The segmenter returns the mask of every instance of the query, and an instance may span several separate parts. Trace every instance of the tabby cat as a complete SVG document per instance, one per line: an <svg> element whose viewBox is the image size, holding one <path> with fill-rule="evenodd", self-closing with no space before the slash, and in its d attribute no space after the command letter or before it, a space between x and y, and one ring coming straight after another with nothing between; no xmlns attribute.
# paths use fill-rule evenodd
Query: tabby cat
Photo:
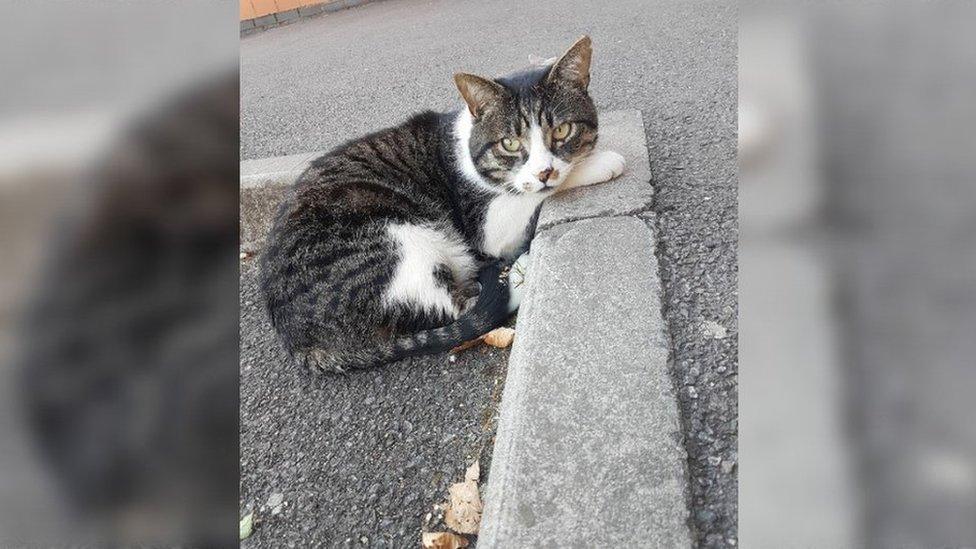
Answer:
<svg viewBox="0 0 976 549"><path fill-rule="evenodd" d="M398 125L349 142L315 160L300 177L276 215L261 262L261 284L269 316L288 351L305 364L333 372L365 368L411 356L444 351L499 326L517 308L519 296L508 285L503 274L512 261L527 249L541 201L560 190L608 181L623 172L623 156L611 151L596 152L597 112L588 91L592 41L584 36L556 61L493 80L462 73L453 77L466 106L450 113L423 112Z"/></svg>

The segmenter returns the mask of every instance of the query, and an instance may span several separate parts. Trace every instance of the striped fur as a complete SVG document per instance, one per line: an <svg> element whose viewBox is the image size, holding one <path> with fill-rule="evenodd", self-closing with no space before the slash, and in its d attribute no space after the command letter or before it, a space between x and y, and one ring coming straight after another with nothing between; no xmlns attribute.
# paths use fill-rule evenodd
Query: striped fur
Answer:
<svg viewBox="0 0 976 549"><path fill-rule="evenodd" d="M491 81L474 77L457 81L468 108L449 113L423 112L401 124L347 143L314 161L291 190L278 211L261 260L261 283L269 316L289 352L308 365L331 371L370 367L409 356L448 349L500 325L509 312L509 290L499 276L504 266L526 249L540 202L567 178L572 167L591 152L596 141L597 115L579 73L567 68L589 66L589 40L581 40L555 64ZM523 139L527 147L515 154L499 144L505 138ZM559 141L552 138L552 130L564 122L572 124L573 133ZM553 166L557 172L547 182L535 173Z"/></svg>

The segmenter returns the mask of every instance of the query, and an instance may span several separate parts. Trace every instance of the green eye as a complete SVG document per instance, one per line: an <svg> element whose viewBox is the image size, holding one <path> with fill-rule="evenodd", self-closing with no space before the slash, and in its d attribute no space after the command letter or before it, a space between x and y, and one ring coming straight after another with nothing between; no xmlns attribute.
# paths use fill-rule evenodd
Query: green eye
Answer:
<svg viewBox="0 0 976 549"><path fill-rule="evenodd" d="M504 149L510 152L517 152L521 147L521 143L519 139L515 138L504 138L501 142Z"/></svg>
<svg viewBox="0 0 976 549"><path fill-rule="evenodd" d="M570 123L563 123L554 129L552 133L552 137L557 140L561 140L566 138L570 132L572 127Z"/></svg>

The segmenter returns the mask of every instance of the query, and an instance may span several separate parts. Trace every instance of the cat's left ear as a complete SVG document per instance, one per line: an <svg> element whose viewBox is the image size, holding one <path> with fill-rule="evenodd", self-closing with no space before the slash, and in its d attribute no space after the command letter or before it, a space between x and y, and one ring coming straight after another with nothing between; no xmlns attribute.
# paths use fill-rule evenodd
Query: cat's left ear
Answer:
<svg viewBox="0 0 976 549"><path fill-rule="evenodd" d="M547 77L547 83L564 83L581 88L585 91L589 85L590 77L590 66L592 51L591 39L587 36L583 36L558 59L551 69Z"/></svg>

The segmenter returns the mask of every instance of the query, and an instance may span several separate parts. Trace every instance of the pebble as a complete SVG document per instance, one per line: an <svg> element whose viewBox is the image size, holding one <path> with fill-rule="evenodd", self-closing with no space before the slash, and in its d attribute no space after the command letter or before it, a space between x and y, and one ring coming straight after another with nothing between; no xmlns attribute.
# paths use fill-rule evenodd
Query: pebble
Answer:
<svg viewBox="0 0 976 549"><path fill-rule="evenodd" d="M696 512L696 516L697 520L703 523L708 524L713 523L716 517L714 512L708 509L702 509Z"/></svg>
<svg viewBox="0 0 976 549"><path fill-rule="evenodd" d="M272 514L276 515L280 513L282 509L283 499L283 494L279 492L274 492L269 498L266 505L270 509Z"/></svg>
<svg viewBox="0 0 976 549"><path fill-rule="evenodd" d="M702 332L708 337L716 339L723 339L727 337L728 333L725 327L717 322L709 320L702 323Z"/></svg>
<svg viewBox="0 0 976 549"><path fill-rule="evenodd" d="M710 547L716 547L721 546L723 540L723 536L719 534L713 534L706 535L706 544Z"/></svg>
<svg viewBox="0 0 976 549"><path fill-rule="evenodd" d="M733 460L723 461L721 464L721 470L723 474L731 474L737 463Z"/></svg>

